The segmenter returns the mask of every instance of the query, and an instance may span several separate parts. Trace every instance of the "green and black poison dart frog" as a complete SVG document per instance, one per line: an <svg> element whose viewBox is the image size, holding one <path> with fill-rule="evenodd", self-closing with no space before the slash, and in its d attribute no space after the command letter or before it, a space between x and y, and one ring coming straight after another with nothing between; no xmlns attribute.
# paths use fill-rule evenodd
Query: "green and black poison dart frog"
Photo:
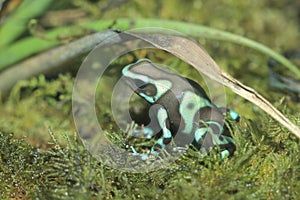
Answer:
<svg viewBox="0 0 300 200"><path fill-rule="evenodd" d="M123 68L122 73L125 78L126 82L134 91L137 94L152 105L149 111L149 115L151 119L151 123L143 129L142 135L147 138L151 138L156 134L160 132L160 136L148 153L137 153L132 146L133 155L139 156L143 160L150 158L154 158L158 156L161 149L166 149L173 139L174 143L179 147L184 147L192 143L199 150L205 150L207 154L214 146L220 146L222 159L223 158L233 155L236 148L235 143L229 134L227 127L224 124L226 114L233 120L238 121L240 115L232 110L225 108L220 108L213 104L201 86L194 81L183 77L173 72L162 69L147 59L141 59L134 63ZM140 131L136 131L137 137Z"/></svg>

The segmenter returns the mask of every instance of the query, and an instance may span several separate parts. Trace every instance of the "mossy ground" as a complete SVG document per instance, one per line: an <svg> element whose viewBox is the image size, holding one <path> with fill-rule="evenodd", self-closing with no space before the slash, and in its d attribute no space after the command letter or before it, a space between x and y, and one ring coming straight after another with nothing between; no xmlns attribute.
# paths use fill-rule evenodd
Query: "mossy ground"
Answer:
<svg viewBox="0 0 300 200"><path fill-rule="evenodd" d="M190 149L187 153L166 168L146 173L132 173L122 172L104 165L89 154L78 140L72 116L71 100L74 77L68 73L53 79L46 79L42 76L18 83L11 92L0 104L0 199L18 198L31 199L140 199L298 199L300 184L300 151L299 140L270 117L255 106L229 91L227 95L229 106L240 113L241 121L233 126L233 136L237 145L237 151L232 158L221 161L218 154L213 152L211 156L202 158L199 153ZM118 8L107 9L105 13L98 13L83 0L67 1L51 8L68 7L71 3L95 16L107 19L122 17L155 17L163 19L171 19L202 24L243 35L263 43L277 51L299 47L298 5L285 2L277 2L265 0L241 1L236 0L226 1L205 1L195 0L188 3L182 0L152 1L131 1ZM224 42L206 41L199 41L214 59L229 73L239 80L255 89L266 97L295 123L299 125L299 104L290 95L268 87L267 57L246 48ZM99 107L99 120L105 120L105 126L111 135L115 135L116 144L122 144L117 128L112 126L110 115L109 99L105 98L111 90L103 83L98 89L102 103ZM111 70L105 80L110 86L120 74L118 70ZM176 63L176 59L169 59L165 64ZM190 75L191 71L181 72L186 75ZM155 55L151 55L155 60Z"/></svg>

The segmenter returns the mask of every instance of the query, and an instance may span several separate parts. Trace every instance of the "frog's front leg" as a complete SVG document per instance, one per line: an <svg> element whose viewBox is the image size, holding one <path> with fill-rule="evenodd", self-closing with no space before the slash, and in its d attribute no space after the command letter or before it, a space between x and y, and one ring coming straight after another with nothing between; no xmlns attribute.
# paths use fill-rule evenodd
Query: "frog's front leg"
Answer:
<svg viewBox="0 0 300 200"><path fill-rule="evenodd" d="M170 143L172 138L172 134L168 127L168 114L166 109L162 107L158 109L157 113L157 117L159 126L161 129L163 134L162 135L155 143L151 149L150 155L152 156L150 157L155 157L159 154L158 153L157 151L160 149L165 149L166 145Z"/></svg>
<svg viewBox="0 0 300 200"><path fill-rule="evenodd" d="M153 131L154 133L158 132L155 129L157 129L161 130L162 134L162 135L155 143L151 149L152 150L147 153L138 153L133 147L129 147L132 149L134 157L135 156L139 156L142 160L146 160L150 158L155 158L159 155L158 150L163 149L165 149L166 145L170 143L172 139L172 135L171 132L168 127L168 114L166 109L161 106L154 105L154 109L152 109L150 113L152 113L151 116L156 118L154 125L156 121L156 127L154 127L154 131L151 128L151 138L153 134Z"/></svg>
<svg viewBox="0 0 300 200"><path fill-rule="evenodd" d="M155 104L150 107L148 112L149 114L150 122L147 126L134 130L131 137L144 138L150 139L158 133L161 132L162 128L160 125L160 118L159 120L160 115L157 113L159 113L159 109L163 107L162 106L158 104Z"/></svg>

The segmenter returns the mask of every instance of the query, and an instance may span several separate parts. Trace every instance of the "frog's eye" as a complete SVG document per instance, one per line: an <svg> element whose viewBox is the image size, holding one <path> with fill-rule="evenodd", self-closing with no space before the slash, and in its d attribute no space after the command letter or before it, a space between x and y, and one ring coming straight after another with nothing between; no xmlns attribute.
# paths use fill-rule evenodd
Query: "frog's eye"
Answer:
<svg viewBox="0 0 300 200"><path fill-rule="evenodd" d="M139 87L139 92L142 93L143 93L148 96L155 96L157 92L156 87L152 84L145 84Z"/></svg>

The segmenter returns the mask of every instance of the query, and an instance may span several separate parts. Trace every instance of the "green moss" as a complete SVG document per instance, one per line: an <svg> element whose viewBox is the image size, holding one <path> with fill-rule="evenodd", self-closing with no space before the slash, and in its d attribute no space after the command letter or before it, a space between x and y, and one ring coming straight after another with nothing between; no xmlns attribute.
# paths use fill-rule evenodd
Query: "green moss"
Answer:
<svg viewBox="0 0 300 200"><path fill-rule="evenodd" d="M203 157L196 151L191 150L166 168L146 173L126 173L103 165L93 158L74 137L66 137L68 145L63 148L54 140L50 149L46 150L35 149L21 141L12 139L12 135L0 133L1 155L0 163L1 167L1 185L0 194L4 197L14 197L18 196L33 197L38 197L42 199L85 199L103 198L130 199L149 198L154 199L158 198L163 199L175 198L184 199L196 198L207 199L241 198L256 199L272 199L283 198L295 199L299 194L299 179L300 175L299 160L299 143L285 130L282 134L282 143L275 143L277 135L272 135L268 138L258 137L255 127L249 125L249 121L242 121L241 124L248 124L245 128L241 125L234 128L238 149L234 157L221 161L219 155L215 152L209 157ZM274 129L281 129L274 125Z"/></svg>
<svg viewBox="0 0 300 200"><path fill-rule="evenodd" d="M17 141L12 139L13 135L11 134L4 135L3 133L0 133L0 186L1 189L0 194L1 199L21 196L25 196L27 194L28 188L33 187L34 183L30 180L34 175L34 170L31 170L27 167L33 162L34 158L34 152L31 146L27 145L21 141Z"/></svg>
<svg viewBox="0 0 300 200"><path fill-rule="evenodd" d="M0 110L0 129L5 131L14 133L15 137L22 138L36 146L45 146L49 140L49 136L47 133L49 128L55 131L58 129L62 132L72 132L74 129L71 116L71 97L73 86L73 78L69 75L60 75L57 79L46 81L45 77L42 75L27 81L20 81L14 88L9 97L5 102L1 103Z"/></svg>

